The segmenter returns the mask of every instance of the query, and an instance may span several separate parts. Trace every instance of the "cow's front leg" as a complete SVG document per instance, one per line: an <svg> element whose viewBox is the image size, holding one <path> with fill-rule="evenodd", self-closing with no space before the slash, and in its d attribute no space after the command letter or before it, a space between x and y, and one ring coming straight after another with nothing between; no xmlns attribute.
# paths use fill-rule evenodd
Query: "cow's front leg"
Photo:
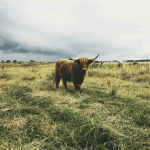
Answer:
<svg viewBox="0 0 150 150"><path fill-rule="evenodd" d="M63 80L63 85L64 83L65 88L67 88L67 81L65 80Z"/></svg>
<svg viewBox="0 0 150 150"><path fill-rule="evenodd" d="M74 81L73 83L75 87L77 90L78 92L80 89L80 84L78 84Z"/></svg>

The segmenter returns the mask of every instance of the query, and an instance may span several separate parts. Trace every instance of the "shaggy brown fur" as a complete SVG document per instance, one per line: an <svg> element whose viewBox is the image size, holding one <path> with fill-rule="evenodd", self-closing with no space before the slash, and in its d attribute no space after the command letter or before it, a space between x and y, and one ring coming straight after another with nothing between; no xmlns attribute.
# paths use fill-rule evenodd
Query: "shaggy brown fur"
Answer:
<svg viewBox="0 0 150 150"><path fill-rule="evenodd" d="M55 73L56 88L59 88L60 77L61 78L63 79L63 83L66 89L67 87L67 81L69 81L73 82L74 85L78 92L79 89L80 91L80 87L83 82L85 77L86 77L88 68L99 55L98 56L92 59L87 58L83 57L78 59L73 59L68 56L68 57L73 60L70 60L60 59L56 62Z"/></svg>
<svg viewBox="0 0 150 150"><path fill-rule="evenodd" d="M139 63L135 61L134 62L133 60L133 64L136 65Z"/></svg>
<svg viewBox="0 0 150 150"><path fill-rule="evenodd" d="M123 67L123 63L120 62L118 65L118 67Z"/></svg>

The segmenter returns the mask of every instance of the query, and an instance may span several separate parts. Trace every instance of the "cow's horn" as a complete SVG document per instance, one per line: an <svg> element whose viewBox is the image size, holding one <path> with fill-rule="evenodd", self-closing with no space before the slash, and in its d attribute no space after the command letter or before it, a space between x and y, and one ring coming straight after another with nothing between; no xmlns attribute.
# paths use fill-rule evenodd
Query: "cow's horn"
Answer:
<svg viewBox="0 0 150 150"><path fill-rule="evenodd" d="M68 56L71 60L75 60L74 59Z"/></svg>
<svg viewBox="0 0 150 150"><path fill-rule="evenodd" d="M96 59L99 55L99 54L94 58L92 59ZM76 60L72 58L68 56L71 60Z"/></svg>
<svg viewBox="0 0 150 150"><path fill-rule="evenodd" d="M99 54L94 58L92 59L96 59L99 55Z"/></svg>

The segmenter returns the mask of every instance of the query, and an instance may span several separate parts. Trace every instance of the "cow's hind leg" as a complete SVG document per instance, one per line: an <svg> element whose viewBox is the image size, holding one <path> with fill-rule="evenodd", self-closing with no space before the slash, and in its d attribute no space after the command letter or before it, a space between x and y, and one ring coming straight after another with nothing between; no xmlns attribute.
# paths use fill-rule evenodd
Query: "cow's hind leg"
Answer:
<svg viewBox="0 0 150 150"><path fill-rule="evenodd" d="M60 88L59 87L60 78L59 75L55 75L56 87L56 88Z"/></svg>
<svg viewBox="0 0 150 150"><path fill-rule="evenodd" d="M64 83L65 88L67 88L67 81L65 80L63 80L63 85Z"/></svg>

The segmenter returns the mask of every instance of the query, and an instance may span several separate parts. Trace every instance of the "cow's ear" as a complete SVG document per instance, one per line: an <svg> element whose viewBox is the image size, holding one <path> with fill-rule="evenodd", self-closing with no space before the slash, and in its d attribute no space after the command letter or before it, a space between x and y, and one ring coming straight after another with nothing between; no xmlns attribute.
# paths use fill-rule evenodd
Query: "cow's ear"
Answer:
<svg viewBox="0 0 150 150"><path fill-rule="evenodd" d="M89 64L93 63L94 60L93 59L89 59L88 62Z"/></svg>
<svg viewBox="0 0 150 150"><path fill-rule="evenodd" d="M77 64L80 64L80 60L78 59L73 61Z"/></svg>

